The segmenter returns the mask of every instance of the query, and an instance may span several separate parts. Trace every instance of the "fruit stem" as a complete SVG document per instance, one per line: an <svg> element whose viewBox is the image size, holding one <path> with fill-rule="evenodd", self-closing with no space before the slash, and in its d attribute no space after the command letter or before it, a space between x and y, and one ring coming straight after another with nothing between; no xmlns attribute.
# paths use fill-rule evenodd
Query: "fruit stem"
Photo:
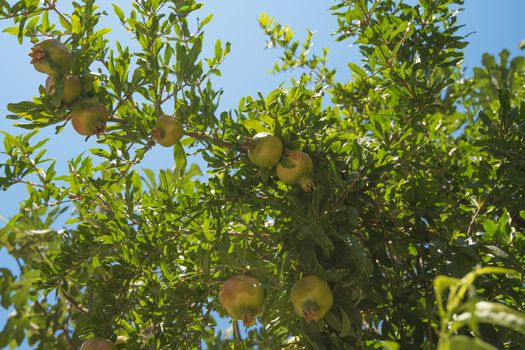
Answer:
<svg viewBox="0 0 525 350"><path fill-rule="evenodd" d="M128 124L128 121L123 119L118 118L113 116L112 116L107 120L109 121L122 124Z"/></svg>
<svg viewBox="0 0 525 350"><path fill-rule="evenodd" d="M255 146L254 140L252 138L246 137L241 141L240 147L246 150L250 150L254 148Z"/></svg>
<svg viewBox="0 0 525 350"><path fill-rule="evenodd" d="M239 325L237 321L238 320L233 320L233 333L235 342L242 342L242 339L240 334Z"/></svg>

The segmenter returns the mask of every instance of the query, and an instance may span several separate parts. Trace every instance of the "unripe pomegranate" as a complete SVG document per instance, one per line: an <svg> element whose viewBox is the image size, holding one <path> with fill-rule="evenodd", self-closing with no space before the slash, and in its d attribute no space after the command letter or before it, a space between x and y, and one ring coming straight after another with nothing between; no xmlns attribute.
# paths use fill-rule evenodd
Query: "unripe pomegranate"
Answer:
<svg viewBox="0 0 525 350"><path fill-rule="evenodd" d="M264 295L264 291L259 281L255 278L248 275L242 274L231 277L226 281L225 281L219 294L219 299L221 304L231 318L242 320L244 325L248 327L255 323L255 316L262 311Z"/></svg>
<svg viewBox="0 0 525 350"><path fill-rule="evenodd" d="M71 55L66 46L56 39L47 39L38 43L33 46L29 55L32 58L31 61L37 71L45 73L52 76L56 76L65 73L70 68L71 60Z"/></svg>
<svg viewBox="0 0 525 350"><path fill-rule="evenodd" d="M114 344L107 340L103 338L99 337L95 337L85 341L81 346L80 350L114 350L117 348Z"/></svg>
<svg viewBox="0 0 525 350"><path fill-rule="evenodd" d="M94 134L98 135L103 132L105 128L105 124L109 116L109 113L105 106L101 104L93 104L95 105L88 106L73 110L71 116L71 120L73 127L79 134L88 136Z"/></svg>
<svg viewBox="0 0 525 350"><path fill-rule="evenodd" d="M291 290L291 300L295 310L298 315L305 318L308 321L317 321L323 318L333 305L333 296L330 288L327 282L314 275L310 275L302 278L295 283Z"/></svg>
<svg viewBox="0 0 525 350"><path fill-rule="evenodd" d="M178 141L182 138L184 132L183 129L182 124L169 115L163 115L158 118L156 127L153 129L152 134L154 138L158 141L158 143L165 147L171 147Z"/></svg>
<svg viewBox="0 0 525 350"><path fill-rule="evenodd" d="M76 99L81 95L82 89L80 80L78 76L72 75L66 75L64 78L64 82L62 98L62 103L68 104L72 102ZM56 78L50 75L46 80L46 94L51 95L55 93Z"/></svg>
<svg viewBox="0 0 525 350"><path fill-rule="evenodd" d="M285 150L281 162L276 165L276 174L280 180L287 184L294 185L299 184L305 192L311 192L315 187L313 179L313 163L309 155L299 150Z"/></svg>
<svg viewBox="0 0 525 350"><path fill-rule="evenodd" d="M257 133L253 138L247 140L243 146L248 149L248 157L253 164L263 168L270 168L276 165L282 157L283 147L282 141L278 137L266 132Z"/></svg>

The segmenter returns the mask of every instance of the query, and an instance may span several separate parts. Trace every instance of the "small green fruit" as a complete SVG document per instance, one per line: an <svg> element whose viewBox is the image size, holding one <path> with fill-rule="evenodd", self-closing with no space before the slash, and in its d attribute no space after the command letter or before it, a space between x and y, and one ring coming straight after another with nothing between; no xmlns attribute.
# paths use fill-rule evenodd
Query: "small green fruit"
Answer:
<svg viewBox="0 0 525 350"><path fill-rule="evenodd" d="M269 133L262 132L257 134L251 139L247 143L246 147L248 148L248 157L253 164L263 168L270 168L276 165L281 158L283 150L283 145L281 139Z"/></svg>
<svg viewBox="0 0 525 350"><path fill-rule="evenodd" d="M72 102L80 96L82 91L81 83L79 78L75 75L66 75L63 82L63 86L62 103L68 104ZM45 86L47 95L51 95L55 93L55 89L57 78L50 75L46 80L46 84Z"/></svg>
<svg viewBox="0 0 525 350"><path fill-rule="evenodd" d="M314 275L310 275L302 278L295 283L291 290L291 300L295 310L298 315L305 318L308 321L317 321L323 318L333 305L333 296L330 288L327 282Z"/></svg>
<svg viewBox="0 0 525 350"><path fill-rule="evenodd" d="M31 62L37 71L53 76L57 76L66 72L69 70L71 62L71 55L66 46L56 39L47 39L38 43L33 46L29 55L32 59Z"/></svg>
<svg viewBox="0 0 525 350"><path fill-rule="evenodd" d="M95 337L85 341L81 346L80 350L114 350L117 348L114 344L107 340L103 338L99 337Z"/></svg>
<svg viewBox="0 0 525 350"><path fill-rule="evenodd" d="M71 116L71 120L73 127L79 134L87 136L95 134L98 135L104 131L106 123L109 117L109 113L105 106L101 104L97 104L73 110Z"/></svg>
<svg viewBox="0 0 525 350"><path fill-rule="evenodd" d="M160 144L165 147L171 147L178 141L183 137L184 131L181 123L176 120L172 117L167 115L163 115L158 118L156 127L154 128L152 133L154 137L158 142Z"/></svg>
<svg viewBox="0 0 525 350"><path fill-rule="evenodd" d="M221 304L231 318L242 320L244 325L248 327L255 323L255 316L262 311L264 295L264 291L259 281L255 278L248 275L241 274L232 277L225 281L219 294L219 299Z"/></svg>
<svg viewBox="0 0 525 350"><path fill-rule="evenodd" d="M309 192L313 190L315 186L313 180L313 163L309 155L299 150L285 150L281 162L276 165L276 174L280 180L287 184L294 185L299 184L305 192Z"/></svg>

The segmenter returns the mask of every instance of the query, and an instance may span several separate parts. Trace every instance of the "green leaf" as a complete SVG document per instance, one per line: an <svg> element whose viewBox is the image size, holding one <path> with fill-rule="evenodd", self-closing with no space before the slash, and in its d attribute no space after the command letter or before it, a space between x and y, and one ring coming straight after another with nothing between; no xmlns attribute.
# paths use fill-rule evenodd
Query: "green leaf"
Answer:
<svg viewBox="0 0 525 350"><path fill-rule="evenodd" d="M397 343L393 341L382 341L381 344L382 345L384 350L398 350L400 349L400 345Z"/></svg>
<svg viewBox="0 0 525 350"><path fill-rule="evenodd" d="M175 143L173 150L174 152L174 158L176 165L175 173L180 177L183 173L187 163L187 159L185 151L180 142Z"/></svg>
<svg viewBox="0 0 525 350"><path fill-rule="evenodd" d="M35 110L37 108L41 106L31 101L22 101L24 102L14 103L8 103L7 108L10 112L18 114L30 113L30 112Z"/></svg>
<svg viewBox="0 0 525 350"><path fill-rule="evenodd" d="M9 27L4 29L3 32L5 32L15 36L18 36L19 31L19 27L17 26L13 27Z"/></svg>
<svg viewBox="0 0 525 350"><path fill-rule="evenodd" d="M62 16L58 16L60 22L63 27L66 31L72 31L72 27L70 22L65 18Z"/></svg>
<svg viewBox="0 0 525 350"><path fill-rule="evenodd" d="M325 230L319 225L314 223L310 223L312 224L305 225L300 228L300 236L297 238L302 239L311 240L320 247L325 255L328 257L334 248L334 245L327 236Z"/></svg>
<svg viewBox="0 0 525 350"><path fill-rule="evenodd" d="M200 25L201 29L203 27L210 22L213 18L213 14L210 14L207 16L201 21Z"/></svg>
<svg viewBox="0 0 525 350"><path fill-rule="evenodd" d="M447 347L444 349L455 350L498 350L497 348L477 338L473 338L465 336L452 336L448 341ZM438 350L442 350L441 348Z"/></svg>
<svg viewBox="0 0 525 350"><path fill-rule="evenodd" d="M295 167L296 167L296 165L293 161L292 162L288 156L283 156L280 161L279 164L281 164L284 168L291 169Z"/></svg>
<svg viewBox="0 0 525 350"><path fill-rule="evenodd" d="M114 11L117 16L121 22L124 22L125 20L125 16L123 10L118 6L114 4L112 4Z"/></svg>
<svg viewBox="0 0 525 350"><path fill-rule="evenodd" d="M498 226L495 222L490 219L486 219L483 223L483 226L486 232L486 238L487 240L491 240L497 232L498 230Z"/></svg>
<svg viewBox="0 0 525 350"><path fill-rule="evenodd" d="M48 30L50 25L49 18L49 11L45 11L42 17L42 21L41 25L43 30Z"/></svg>
<svg viewBox="0 0 525 350"><path fill-rule="evenodd" d="M470 319L474 316L476 322L502 326L525 335L525 314L506 305L499 303L480 301L475 304L474 309L474 315L469 311L463 313L457 316L457 317L454 321L455 325L451 328L458 329L467 324Z"/></svg>
<svg viewBox="0 0 525 350"><path fill-rule="evenodd" d="M267 128L263 125L261 121L257 120L249 119L242 121L242 125L244 125L247 129L252 130L253 130L257 133L262 132L271 132L271 130Z"/></svg>
<svg viewBox="0 0 525 350"><path fill-rule="evenodd" d="M110 28L104 28L95 32L90 38L93 41L112 31L112 29Z"/></svg>
<svg viewBox="0 0 525 350"><path fill-rule="evenodd" d="M456 278L440 275L434 279L434 289L436 296L437 301L440 314L441 317L444 317L445 311L443 304L443 296L446 290L452 286L457 284L461 281Z"/></svg>
<svg viewBox="0 0 525 350"><path fill-rule="evenodd" d="M349 335L351 330L351 321L350 319L344 310L340 308L341 314L341 318L342 324L339 336L343 338Z"/></svg>
<svg viewBox="0 0 525 350"><path fill-rule="evenodd" d="M71 18L71 27L72 33L76 34L80 34L82 30L82 27L80 19L76 14L73 14Z"/></svg>
<svg viewBox="0 0 525 350"><path fill-rule="evenodd" d="M349 61L348 66L352 72L356 73L359 76L363 78L365 78L367 75L364 69L363 69L357 65Z"/></svg>
<svg viewBox="0 0 525 350"><path fill-rule="evenodd" d="M222 48L222 44L220 40L221 39L217 39L214 50L215 56L219 61L222 57L223 52Z"/></svg>

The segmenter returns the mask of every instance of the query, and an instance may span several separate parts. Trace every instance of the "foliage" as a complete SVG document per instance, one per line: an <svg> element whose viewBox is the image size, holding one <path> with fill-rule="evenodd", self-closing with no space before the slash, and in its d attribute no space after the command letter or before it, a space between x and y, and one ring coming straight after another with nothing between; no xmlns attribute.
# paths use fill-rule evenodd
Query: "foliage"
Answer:
<svg viewBox="0 0 525 350"><path fill-rule="evenodd" d="M476 278L483 275L492 273L497 274L510 273L514 271L498 267L487 267L475 269L461 279L443 276L436 277L434 284L441 321L440 338L438 350L457 349L498 349L480 339L461 335L451 335L457 330L467 326L476 336L480 337L480 323L484 323L506 327L512 330L525 334L525 314L517 311L501 303L494 303L477 300L477 294L473 283ZM442 294L446 289L450 289L445 310L442 300ZM467 295L469 300L463 301Z"/></svg>
<svg viewBox="0 0 525 350"><path fill-rule="evenodd" d="M0 232L0 243L19 264L20 273L1 268L0 305L14 309L0 337L0 346L17 347L24 339L37 349L75 349L89 336L98 335L114 341L125 339L119 348L134 349L249 349L437 349L523 349L523 332L525 245L525 59L502 51L499 62L488 54L468 78L461 65L466 41L459 33L456 13L463 0L421 0L413 5L391 0L336 1L330 9L338 23L336 40L357 44L363 61L347 63L353 79L339 82L329 64L327 48L320 55L311 53L312 32L300 43L290 29L264 14L258 19L270 46L283 51L274 72L292 70L296 73L288 87L280 86L266 95L240 97L237 109L219 110L220 91L211 82L221 78L220 65L230 51L229 43L216 42L213 57L203 57L204 29L212 17L198 18L202 5L192 0L145 0L133 2L130 14L113 4L110 14L90 0L74 1L70 13L63 12L54 0L25 0L0 3L0 17L14 22L6 31L20 41L38 42L43 37L61 38L73 55L72 73L81 76L94 87L70 104L61 104L61 96L47 96L43 86L34 100L8 104L11 119L28 132L16 136L5 133L0 189L26 184L27 194L18 214L10 218ZM71 109L101 102L112 112L106 132L98 138L97 146L68 161L68 173L55 172L56 161L45 149L46 140L36 141L40 128L55 126L58 138L68 124ZM249 162L241 140L265 130L281 137L285 148L306 151L313 160L315 189L311 194L278 181L273 170L258 169ZM222 282L241 271L259 278L266 293L260 325L242 336L235 321L233 337L216 332L218 315L225 316L217 298ZM295 314L289 299L289 288L304 274L314 274L330 283L335 304L323 320L309 324ZM162 114L173 114L184 125L185 137L173 147L175 168L156 172L137 169L145 154L155 145L151 133ZM136 50L108 39L109 28L101 28L98 21L105 15L117 16L136 44ZM518 277L496 278L494 273L516 271ZM202 157L203 169L192 163ZM56 222L65 217L67 221L58 228ZM442 303L448 287L448 303Z"/></svg>

